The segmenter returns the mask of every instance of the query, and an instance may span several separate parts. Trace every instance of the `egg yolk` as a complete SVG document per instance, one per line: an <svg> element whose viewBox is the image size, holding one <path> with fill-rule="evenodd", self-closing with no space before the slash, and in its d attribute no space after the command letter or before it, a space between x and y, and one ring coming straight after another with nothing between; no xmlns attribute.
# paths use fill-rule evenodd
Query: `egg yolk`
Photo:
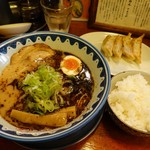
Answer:
<svg viewBox="0 0 150 150"><path fill-rule="evenodd" d="M78 61L72 58L68 58L70 59L66 59L63 64L63 65L66 69L73 70L77 70L75 69L79 68L80 65Z"/></svg>

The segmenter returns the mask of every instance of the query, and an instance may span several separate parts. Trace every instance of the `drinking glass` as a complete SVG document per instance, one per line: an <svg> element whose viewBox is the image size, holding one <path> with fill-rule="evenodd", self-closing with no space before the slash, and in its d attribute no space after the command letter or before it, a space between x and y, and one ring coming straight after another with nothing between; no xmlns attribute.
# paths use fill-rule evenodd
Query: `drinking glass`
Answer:
<svg viewBox="0 0 150 150"><path fill-rule="evenodd" d="M70 24L71 22L72 14L73 0L41 0L40 2L43 9L44 14L45 18L45 20L49 29L50 30L52 31L67 32L69 31Z"/></svg>

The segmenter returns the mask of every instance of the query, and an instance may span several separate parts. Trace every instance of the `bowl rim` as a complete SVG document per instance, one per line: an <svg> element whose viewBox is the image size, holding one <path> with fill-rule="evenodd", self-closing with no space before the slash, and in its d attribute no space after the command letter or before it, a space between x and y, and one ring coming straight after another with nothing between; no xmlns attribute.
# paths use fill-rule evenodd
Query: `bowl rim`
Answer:
<svg viewBox="0 0 150 150"><path fill-rule="evenodd" d="M97 96L98 101L99 101L96 106L90 113L90 115L88 114L85 118L80 121L75 125L71 126L71 129L67 130L68 129L64 129L65 133L66 134L68 135L73 133L74 132L75 132L84 126L92 120L99 112L104 106L106 103L107 97L109 93L111 81L111 76L109 66L106 60L99 50L97 48L87 41L75 35L68 33L59 32L49 31L37 31L39 32L27 33L26 33L20 36L10 38L0 44L0 48L8 44L10 43L8 42L13 42L19 40L29 38L32 36L40 36L45 35L49 36L54 34L58 36L63 35L61 36L65 36L68 38L75 39L80 42L82 43L86 43L88 47L95 50L96 54L100 56L102 61L103 61L107 77L106 78L106 85L104 95L103 93L102 98L100 98ZM61 132L57 134L53 137L49 136L37 136L26 139L27 138L21 138L18 136L15 137L10 134L3 134L1 130L0 131L1 135L1 136L6 138L9 139L17 141L26 142L36 142L40 141L53 140L55 136L55 139L62 138L64 137L64 132ZM2 128L0 124L0 130L1 128ZM100 100L101 99L103 100Z"/></svg>

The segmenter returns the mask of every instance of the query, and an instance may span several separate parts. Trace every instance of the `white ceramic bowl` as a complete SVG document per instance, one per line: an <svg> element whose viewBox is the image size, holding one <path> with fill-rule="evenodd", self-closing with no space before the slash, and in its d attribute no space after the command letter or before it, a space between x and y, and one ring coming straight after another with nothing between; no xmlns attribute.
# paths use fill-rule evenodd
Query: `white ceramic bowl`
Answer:
<svg viewBox="0 0 150 150"><path fill-rule="evenodd" d="M114 102L114 99L113 101L108 97L107 103L108 107L107 106L108 112L114 122L122 129L128 133L137 136L145 136L150 137L150 131L145 131L147 130L143 127L145 126L139 125L139 119L140 120L142 120L141 116L138 120L137 119L138 123L136 124L135 125L136 119L133 114L137 114L138 113L133 113L137 110L142 114L144 118L145 114L144 116L144 108L147 107L149 108L149 106L145 106L144 104L143 110L140 111L139 104L141 107L141 102L136 98L135 100L134 97L133 98L130 92L129 101L122 103L124 102L119 103L120 101ZM116 89L116 83L125 79L130 76L137 75L141 74L148 83L149 86L150 84L150 74L140 71L127 71L119 73L112 77L110 93L109 95L110 95L112 91ZM126 87L128 90L128 85L132 87L134 86L137 87L136 83L137 83L134 79L134 82L136 82L134 85L126 82ZM126 112L125 114L130 118L131 122L130 124L128 119L121 114L125 112ZM134 108L134 110L131 116L127 114L131 114L129 109L130 107L133 111ZM139 83L140 83L142 79L137 76L135 76L139 78L137 78ZM131 108L133 101L135 107L133 108L133 107ZM127 94L126 90L121 89L123 90ZM111 96L111 99L114 98L114 96ZM131 101L131 96L132 98L132 102L128 102ZM123 112L122 111L122 106L123 108L124 112ZM117 99L116 97L115 95L115 99ZM117 111L121 110L120 111L120 112ZM142 93L142 88L141 91ZM134 119L134 122L131 121L133 121ZM144 85L143 87L145 87ZM135 93L137 93L136 91ZM114 106L115 104L115 108ZM119 96L119 93L118 94Z"/></svg>
<svg viewBox="0 0 150 150"><path fill-rule="evenodd" d="M0 35L10 38L10 37L25 33L26 32L29 30L32 24L33 23L13 23L15 24L11 24L1 25L0 28Z"/></svg>
<svg viewBox="0 0 150 150"><path fill-rule="evenodd" d="M36 149L48 148L50 149L64 147L74 143L78 142L90 134L96 127L99 123L102 117L104 110L106 102L107 97L109 92L111 79L110 78L110 71L107 63L105 59L101 53L92 45L86 41L74 35L64 33L54 32L44 31L46 32L40 32L27 34L17 37L15 37L6 41L0 45L0 73L10 61L11 56L21 48L25 46L30 45L36 43L44 43L48 45L53 49L55 49L71 53L75 55L81 59L85 63L86 63L89 68L90 69L95 83L92 98L86 108L79 117L74 120L68 124L62 127L55 129L47 131L32 131L20 130L15 127L11 125L2 118L0 116L0 134L2 137L10 139L16 141L25 146Z"/></svg>

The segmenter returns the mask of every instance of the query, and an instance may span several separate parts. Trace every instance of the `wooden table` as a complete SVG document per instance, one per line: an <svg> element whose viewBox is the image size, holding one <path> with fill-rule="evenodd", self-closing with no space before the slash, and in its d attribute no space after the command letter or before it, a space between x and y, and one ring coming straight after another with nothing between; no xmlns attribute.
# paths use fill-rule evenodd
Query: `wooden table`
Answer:
<svg viewBox="0 0 150 150"><path fill-rule="evenodd" d="M99 125L96 129L92 134L82 141L65 149L66 150L150 150L150 138L138 137L130 135L123 131L114 124L111 119L107 113L104 113L104 115ZM89 32L98 31L98 30L93 29L89 29L87 26L87 22L72 22L70 29L70 33L80 36L81 35ZM14 150L26 150L26 149L9 140L1 138L0 139L0 150L9 150L7 149ZM149 46L150 46L150 39L144 39L143 42L144 43Z"/></svg>

